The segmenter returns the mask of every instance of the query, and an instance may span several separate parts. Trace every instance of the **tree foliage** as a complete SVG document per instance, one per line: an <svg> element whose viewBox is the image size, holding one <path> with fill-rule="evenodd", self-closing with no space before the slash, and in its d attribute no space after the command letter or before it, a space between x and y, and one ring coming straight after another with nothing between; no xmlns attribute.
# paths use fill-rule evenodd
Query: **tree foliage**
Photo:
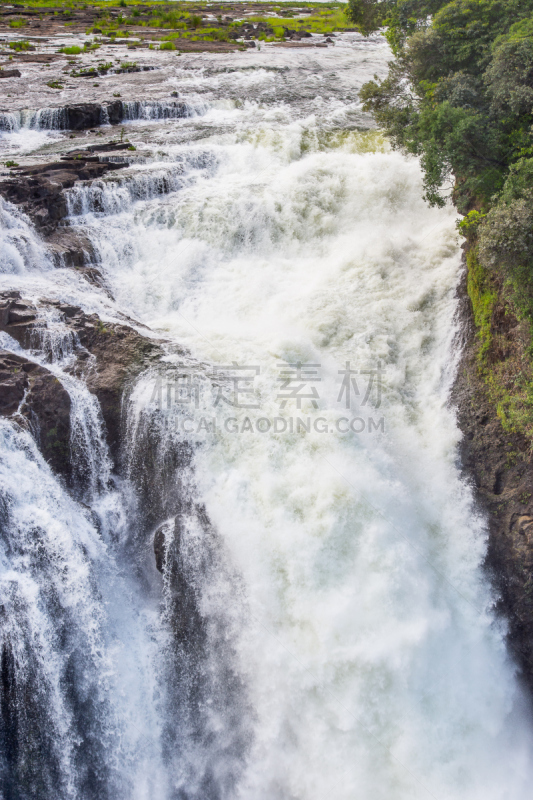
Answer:
<svg viewBox="0 0 533 800"><path fill-rule="evenodd" d="M349 0L352 19L364 20L364 32L374 31L380 26L387 26L386 34L395 55L386 79L368 82L360 92L365 109L372 112L395 146L420 157L425 173L426 196L430 203L440 205L446 202L441 189L447 182L454 181L453 199L462 213L476 207L486 212L497 202L513 165L533 153L533 0L382 0Z"/></svg>

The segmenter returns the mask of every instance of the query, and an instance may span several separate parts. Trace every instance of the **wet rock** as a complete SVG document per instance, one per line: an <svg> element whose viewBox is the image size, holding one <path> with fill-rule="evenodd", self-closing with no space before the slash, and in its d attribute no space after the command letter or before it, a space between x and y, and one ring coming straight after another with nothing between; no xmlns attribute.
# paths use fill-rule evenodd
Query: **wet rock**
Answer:
<svg viewBox="0 0 533 800"><path fill-rule="evenodd" d="M19 292L0 293L0 331L5 331L25 349L35 346L39 330L46 326L43 310L51 307L62 315L65 323L76 335L78 343L77 358L69 371L84 380L89 390L98 397L106 427L108 442L115 460L119 455L122 399L124 392L133 379L151 363L160 359L163 353L161 342L143 336L128 325L102 322L97 315L84 313L79 307L43 299L37 306L21 297ZM12 408L20 394L20 381L10 380L4 387L0 387L0 404L4 403L7 408ZM38 391L42 391L45 410L53 405L51 391L47 383L37 385L34 391L35 405L38 405ZM42 430L48 431L55 426L47 423Z"/></svg>
<svg viewBox="0 0 533 800"><path fill-rule="evenodd" d="M79 130L91 128L99 125L101 120L102 112L102 106L97 103L83 103L65 107L67 123L66 128L73 130Z"/></svg>
<svg viewBox="0 0 533 800"><path fill-rule="evenodd" d="M167 522L158 527L154 535L153 545L155 558L156 567L159 572L163 574L164 572L166 558L165 551L165 545L166 541L165 534L168 535L167 530L169 523Z"/></svg>
<svg viewBox="0 0 533 800"><path fill-rule="evenodd" d="M105 113L110 124L115 125L119 124L123 119L124 114L123 111L123 104L119 99L110 103L106 106Z"/></svg>
<svg viewBox="0 0 533 800"><path fill-rule="evenodd" d="M17 168L11 172L8 178L0 182L0 194L8 201L22 207L23 211L28 215L45 236L53 234L59 222L67 216L68 210L64 190L72 187L79 181L91 181L100 177L112 170L116 170L128 165L126 159L122 162L107 162L94 155L95 148L90 151L76 151L64 157L59 161ZM114 150L112 146L107 146L108 150ZM129 147L125 143L124 148Z"/></svg>
<svg viewBox="0 0 533 800"><path fill-rule="evenodd" d="M0 350L0 415L10 418L31 431L44 457L56 472L68 478L70 471L69 443L70 439L70 397L55 375L45 368L19 355Z"/></svg>
<svg viewBox="0 0 533 800"><path fill-rule="evenodd" d="M21 77L21 72L17 69L12 69L8 70L0 69L0 79L5 78L17 77Z"/></svg>
<svg viewBox="0 0 533 800"><path fill-rule="evenodd" d="M56 266L61 267L74 268L83 270L95 257L94 249L89 239L80 231L74 228L66 227L59 227L45 241ZM100 271L95 267L91 267L91 282L102 287L104 282Z"/></svg>

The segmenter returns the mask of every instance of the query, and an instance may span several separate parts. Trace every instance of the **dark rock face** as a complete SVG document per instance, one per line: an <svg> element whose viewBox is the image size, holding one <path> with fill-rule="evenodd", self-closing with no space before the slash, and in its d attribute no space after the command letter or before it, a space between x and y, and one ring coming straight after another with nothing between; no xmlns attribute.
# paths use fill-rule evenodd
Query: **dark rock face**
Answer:
<svg viewBox="0 0 533 800"><path fill-rule="evenodd" d="M65 115L65 128L72 130L84 130L97 127L104 123L115 125L120 123L124 118L124 110L122 102L119 99L108 103L101 104L97 103L82 103L64 107ZM89 75L89 77L94 77L94 75Z"/></svg>
<svg viewBox="0 0 533 800"><path fill-rule="evenodd" d="M67 215L67 205L63 190L73 187L77 181L90 181L102 177L105 173L128 165L128 160L110 163L100 159L93 148L89 151L73 151L59 161L22 168L18 168L14 174L0 183L0 192L5 199L21 207L28 215L44 235L50 235ZM106 145L107 150L127 149L128 143L114 145Z"/></svg>
<svg viewBox="0 0 533 800"><path fill-rule="evenodd" d="M106 427L108 442L115 461L119 455L122 395L128 384L154 360L158 360L162 354L161 343L144 337L128 325L105 324L95 315L87 315L80 308L53 301L43 301L38 307L23 299L18 292L0 294L0 330L10 334L25 350L35 345L36 333L46 325L41 312L44 307L53 308L61 314L66 325L76 334L78 345L76 361L71 371L77 377L83 378L90 392L98 398ZM23 357L3 352L0 373L0 413L20 422L20 413L30 423L38 425L40 445L43 453L55 469L62 474L68 473L69 465L65 457L68 452L70 429L69 423L70 403L69 396L55 376L45 368L34 364ZM19 414L16 410L29 390Z"/></svg>
<svg viewBox="0 0 533 800"><path fill-rule="evenodd" d="M23 357L0 350L0 412L2 416L15 418L20 424L31 430L44 457L56 472L67 476L70 468L69 449L70 427L70 397L57 378L47 369Z"/></svg>
<svg viewBox="0 0 533 800"><path fill-rule="evenodd" d="M103 111L103 107L99 104L95 103L84 103L65 107L66 117L66 123L65 127L72 130L81 130L95 127L100 124Z"/></svg>
<svg viewBox="0 0 533 800"><path fill-rule="evenodd" d="M21 72L17 69L10 69L8 70L0 69L0 79L2 78L21 77Z"/></svg>
<svg viewBox="0 0 533 800"><path fill-rule="evenodd" d="M0 193L5 199L21 208L30 218L39 230L56 266L76 269L90 282L105 288L101 272L94 266L95 254L92 244L84 233L64 221L68 214L65 191L80 182L90 182L101 177L107 173L128 166L128 159L113 161L106 159L106 153L114 154L118 151L126 151L130 145L121 141L102 145L94 145L84 150L71 151L59 161L15 169L6 180L0 181Z"/></svg>
<svg viewBox="0 0 533 800"><path fill-rule="evenodd" d="M460 290L463 345L463 353L451 399L458 408L458 423L464 435L461 447L462 463L467 477L473 480L481 507L487 512L489 520L489 541L487 566L499 595L499 609L509 621L509 641L511 649L527 683L533 688L533 465L529 443L523 436L505 431L497 415L494 403L490 401L485 383L479 374L476 356L478 345L470 301L466 294L466 276Z"/></svg>

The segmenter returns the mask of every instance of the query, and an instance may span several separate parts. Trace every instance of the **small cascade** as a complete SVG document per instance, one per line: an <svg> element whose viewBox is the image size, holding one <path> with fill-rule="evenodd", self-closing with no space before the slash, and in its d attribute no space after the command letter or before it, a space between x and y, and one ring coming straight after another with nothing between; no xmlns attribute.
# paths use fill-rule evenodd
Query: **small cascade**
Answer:
<svg viewBox="0 0 533 800"><path fill-rule="evenodd" d="M175 119L189 117L199 116L206 113L208 106L204 103L199 103L195 105L191 105L183 101L175 100L135 100L133 101L122 101L122 114L123 121L142 120L152 120Z"/></svg>
<svg viewBox="0 0 533 800"><path fill-rule="evenodd" d="M41 240L37 237L34 227L26 215L11 203L0 197L0 274L22 274L28 271L42 271L52 269L53 264Z"/></svg>
<svg viewBox="0 0 533 800"><path fill-rule="evenodd" d="M30 340L31 350L25 350L6 333L2 333L0 343L3 349L20 355L50 370L68 393L70 400L70 458L72 486L78 497L88 503L97 502L102 493L109 489L112 464L107 447L102 413L96 397L89 392L84 382L70 373L69 369L75 365L76 358L82 350L86 360L86 370L91 370L93 359L81 346L75 333L65 325L62 314L54 308L38 308L38 320L31 333Z"/></svg>
<svg viewBox="0 0 533 800"><path fill-rule="evenodd" d="M89 185L76 186L65 192L69 216L78 216L95 212L107 215L117 214L130 208L133 203L140 200L148 200L160 195L179 190L184 184L184 168L182 164L174 167L135 174L107 180L95 180Z"/></svg>
<svg viewBox="0 0 533 800"><path fill-rule="evenodd" d="M213 151L203 150L192 150L163 165L159 162L152 164L142 164L142 169L112 177L93 181L90 185L75 186L65 192L68 212L69 216L74 217L92 213L99 213L108 216L129 210L134 203L148 200L180 190L197 178L199 170L208 173L215 172L218 162L217 157Z"/></svg>
<svg viewBox="0 0 533 800"><path fill-rule="evenodd" d="M35 110L29 109L23 109L19 111L11 112L0 112L0 131L15 132L23 128L34 130L63 130L68 128L68 113L66 108L43 108Z"/></svg>
<svg viewBox="0 0 533 800"><path fill-rule="evenodd" d="M140 101L114 101L110 103L92 103L54 108L24 109L12 112L0 111L0 131L13 133L22 129L41 130L67 130L73 127L80 128L98 125L118 124L124 121L177 119L198 116L206 113L208 106L204 103L190 104L184 101L172 100L144 100ZM82 124L80 113L84 114L84 108L90 110L90 114L87 118L87 124Z"/></svg>

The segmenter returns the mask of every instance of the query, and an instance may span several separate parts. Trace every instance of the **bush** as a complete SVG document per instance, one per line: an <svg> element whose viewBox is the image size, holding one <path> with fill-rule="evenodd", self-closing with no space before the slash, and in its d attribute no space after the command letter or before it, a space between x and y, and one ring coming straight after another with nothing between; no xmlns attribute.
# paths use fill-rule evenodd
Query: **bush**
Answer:
<svg viewBox="0 0 533 800"><path fill-rule="evenodd" d="M9 48L16 51L24 51L35 50L35 47L27 41L18 41L9 43Z"/></svg>
<svg viewBox="0 0 533 800"><path fill-rule="evenodd" d="M58 52L63 53L69 55L78 55L82 53L84 49L78 46L70 46L68 47L60 48Z"/></svg>
<svg viewBox="0 0 533 800"><path fill-rule="evenodd" d="M512 284L514 301L521 312L529 315L533 314L533 189L529 189L525 197L500 204L491 210L480 230L479 239L479 260L486 268L503 274Z"/></svg>
<svg viewBox="0 0 533 800"><path fill-rule="evenodd" d="M175 50L176 48L172 41L166 41L161 43L159 49L162 50Z"/></svg>
<svg viewBox="0 0 533 800"><path fill-rule="evenodd" d="M487 216L476 210L472 210L461 220L456 224L459 231L467 240L472 241L476 236L480 225Z"/></svg>

